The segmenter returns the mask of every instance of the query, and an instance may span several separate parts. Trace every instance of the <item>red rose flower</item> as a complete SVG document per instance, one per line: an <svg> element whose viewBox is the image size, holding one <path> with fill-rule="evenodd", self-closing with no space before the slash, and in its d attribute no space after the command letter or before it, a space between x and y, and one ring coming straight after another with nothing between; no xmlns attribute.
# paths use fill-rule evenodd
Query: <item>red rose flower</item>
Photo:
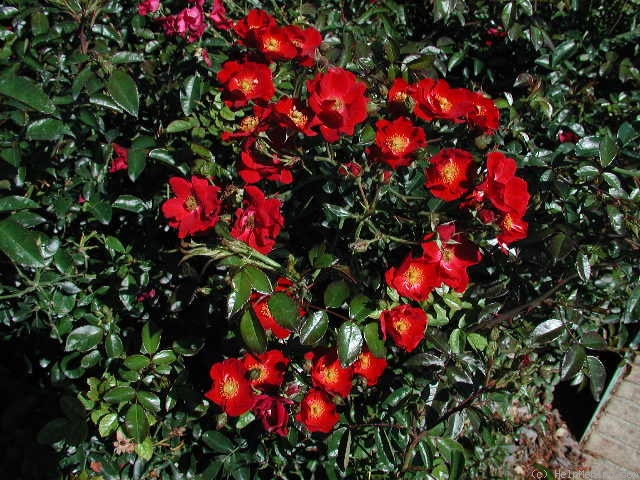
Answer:
<svg viewBox="0 0 640 480"><path fill-rule="evenodd" d="M312 27L302 29L296 26L292 25L284 27L284 28L290 40L296 48L297 54L295 58L301 66L312 67L315 62L315 52L322 42L322 37L319 31Z"/></svg>
<svg viewBox="0 0 640 480"><path fill-rule="evenodd" d="M284 381L284 376L288 365L291 361L279 350L270 350L260 354L247 353L242 360L244 366L249 373L250 384L255 388L262 391L276 389L280 387Z"/></svg>
<svg viewBox="0 0 640 480"><path fill-rule="evenodd" d="M256 46L266 59L270 62L292 59L297 56L298 51L292 42L284 29L275 25L260 29L255 33L256 42Z"/></svg>
<svg viewBox="0 0 640 480"><path fill-rule="evenodd" d="M529 203L530 195L528 191L528 183L523 179L515 176L517 166L516 161L499 152L490 152L487 158L487 179L480 185L476 189L489 199L493 206L502 212L515 214L520 217L524 216Z"/></svg>
<svg viewBox="0 0 640 480"><path fill-rule="evenodd" d="M347 397L351 391L353 375L353 367L346 368L342 366L335 350L327 351L321 350L305 353L305 359L312 361L311 377L313 385L322 389L331 394L343 397Z"/></svg>
<svg viewBox="0 0 640 480"><path fill-rule="evenodd" d="M271 297L270 295L262 295L258 293L253 293L251 297L251 306L259 321L265 330L271 330L274 335L280 339L287 339L290 335L292 331L278 324L269 309L268 302ZM288 279L280 276L276 283L275 292L284 292L291 297L290 287L294 284ZM304 316L306 313L304 309L300 308L298 313L300 317Z"/></svg>
<svg viewBox="0 0 640 480"><path fill-rule="evenodd" d="M178 35L184 38L190 43L197 41L204 34L206 27L205 15L202 7L202 3L198 2L194 6L183 9L179 14L156 19L161 22L164 30L167 35Z"/></svg>
<svg viewBox="0 0 640 480"><path fill-rule="evenodd" d="M427 121L431 121L435 119L445 119L460 123L472 109L472 104L470 96L471 92L465 89L452 89L446 81L427 78L420 81L414 88L412 92L412 98L417 102L413 112L420 118Z"/></svg>
<svg viewBox="0 0 640 480"><path fill-rule="evenodd" d="M355 374L363 376L367 382L367 386L373 386L377 384L379 379L382 375L388 366L388 363L386 359L377 357L367 349L360 354L358 359L354 364L353 369Z"/></svg>
<svg viewBox="0 0 640 480"><path fill-rule="evenodd" d="M247 372L240 360L231 358L224 361L216 363L211 367L210 376L213 381L211 390L205 393L206 397L221 407L228 416L239 416L247 412L253 407L255 399L251 386L247 378Z"/></svg>
<svg viewBox="0 0 640 480"><path fill-rule="evenodd" d="M314 116L312 111L300 100L287 97L283 97L274 105L273 109L279 126L297 130L308 136L316 136L317 134L311 127L316 126L318 122L314 123Z"/></svg>
<svg viewBox="0 0 640 480"><path fill-rule="evenodd" d="M528 234L528 223L520 216L515 215L517 214L506 213L501 219L499 223L501 229L501 233L497 238L499 242L507 245L516 241L527 238Z"/></svg>
<svg viewBox="0 0 640 480"><path fill-rule="evenodd" d="M467 115L467 119L470 124L483 130L484 133L489 134L493 134L498 130L500 121L500 113L494 101L480 93L470 93L471 108Z"/></svg>
<svg viewBox="0 0 640 480"><path fill-rule="evenodd" d="M252 9L245 17L237 22L233 28L235 32L240 38L242 43L250 47L255 47L257 40L257 33L264 29L277 25L275 18L263 10L257 9Z"/></svg>
<svg viewBox="0 0 640 480"><path fill-rule="evenodd" d="M274 397L267 395L258 395L252 409L257 418L261 420L263 427L267 432L274 433L283 437L287 436L289 431L287 426L289 419L289 414L287 409L287 405L293 404L293 401L280 397Z"/></svg>
<svg viewBox="0 0 640 480"><path fill-rule="evenodd" d="M267 130L269 126L265 120L271 115L272 109L269 107L263 107L259 105L253 105L253 115L248 115L242 118L239 123L239 129L233 132L226 131L221 134L221 139L224 141L228 141L237 138L243 138L255 136L259 133Z"/></svg>
<svg viewBox="0 0 640 480"><path fill-rule="evenodd" d="M155 13L160 7L160 0L145 0L138 4L138 13L142 16L146 16L150 13Z"/></svg>
<svg viewBox="0 0 640 480"><path fill-rule="evenodd" d="M361 165L355 162L349 162L339 166L337 171L339 175L346 177L347 176L358 177L362 175L363 169Z"/></svg>
<svg viewBox="0 0 640 480"><path fill-rule="evenodd" d="M478 247L467 239L465 235L456 231L455 223L449 223L438 226L439 242L433 241L422 243L424 260L437 264L437 272L439 280L459 292L464 292L469 285L468 267L479 263L482 259L482 255ZM425 236L425 240L429 240L433 234Z"/></svg>
<svg viewBox="0 0 640 480"><path fill-rule="evenodd" d="M399 267L393 267L388 270L385 275L385 279L389 287L394 288L402 296L418 301L426 300L434 288L440 285L439 277L437 271L436 265L421 258L413 258L410 253L405 259Z"/></svg>
<svg viewBox="0 0 640 480"><path fill-rule="evenodd" d="M221 206L221 201L218 196L220 191L219 187L200 177L193 176L191 182L179 177L172 177L169 182L176 197L168 200L162 205L162 213L169 221L170 226L178 229L178 237L182 238L211 229L218 223Z"/></svg>
<svg viewBox="0 0 640 480"><path fill-rule="evenodd" d="M336 412L336 406L324 391L317 389L311 389L303 399L300 404L301 410L296 416L296 420L304 424L310 432L316 432L329 433L334 427L341 417Z"/></svg>
<svg viewBox="0 0 640 480"><path fill-rule="evenodd" d="M112 143L112 147L116 156L112 161L112 162L108 172L113 173L122 170L128 169L128 149L116 143Z"/></svg>
<svg viewBox="0 0 640 480"><path fill-rule="evenodd" d="M558 134L558 140L562 143L577 143L579 139L578 135L577 135L573 132L569 130L561 130Z"/></svg>
<svg viewBox="0 0 640 480"><path fill-rule="evenodd" d="M222 0L213 0L213 4L212 9L209 15L215 27L222 30L228 30L233 26L233 22L226 16L226 9L224 4Z"/></svg>
<svg viewBox="0 0 640 480"><path fill-rule="evenodd" d="M423 129L414 125L412 121L405 117L401 117L392 121L381 119L376 122L376 147L372 149L375 160L380 161L395 169L401 166L409 166L413 161L412 155L417 149L425 147L427 144L425 133Z"/></svg>
<svg viewBox="0 0 640 480"><path fill-rule="evenodd" d="M434 196L446 201L451 201L459 198L465 194L471 187L472 180L474 175L474 163L472 154L465 150L454 148L448 148L440 151L430 159L430 167L425 170L425 176L428 178L424 186L429 189Z"/></svg>
<svg viewBox="0 0 640 480"><path fill-rule="evenodd" d="M411 99L411 95L413 91L413 86L401 78L395 79L388 92L387 99L388 105L392 112L397 113L406 113L409 109L407 106L408 101Z"/></svg>
<svg viewBox="0 0 640 480"><path fill-rule="evenodd" d="M261 102L269 102L275 93L275 88L272 76L272 72L267 65L250 61L236 62L238 61L229 61L224 63L222 69L217 73L217 78L224 88L223 96L225 104L232 108L238 108L246 106L250 100Z"/></svg>
<svg viewBox="0 0 640 480"><path fill-rule="evenodd" d="M244 201L244 208L236 209L236 221L230 233L235 238L242 241L264 254L271 252L276 242L276 238L284 225L284 219L281 213L282 202L274 198L267 199L262 191L254 186L245 186L245 192L249 198Z"/></svg>
<svg viewBox="0 0 640 480"><path fill-rule="evenodd" d="M264 179L285 184L290 184L293 180L293 176L291 172L277 156L262 154L255 151L256 138L248 138L241 153L238 169L238 173L243 180L248 184L256 183Z"/></svg>
<svg viewBox="0 0 640 480"><path fill-rule="evenodd" d="M368 99L365 95L366 85L358 79L352 72L339 68L332 68L326 73L317 75L306 84L309 94L309 105L316 115L320 125L320 131L325 140L329 142L334 142L338 140L341 134L353 135L355 126L367 118L367 109Z"/></svg>
<svg viewBox="0 0 640 480"><path fill-rule="evenodd" d="M388 334L398 346L408 352L413 351L425 337L425 332L428 322L427 314L422 309L413 307L409 305L399 305L390 310L386 310L381 313L380 320L381 329L385 340Z"/></svg>

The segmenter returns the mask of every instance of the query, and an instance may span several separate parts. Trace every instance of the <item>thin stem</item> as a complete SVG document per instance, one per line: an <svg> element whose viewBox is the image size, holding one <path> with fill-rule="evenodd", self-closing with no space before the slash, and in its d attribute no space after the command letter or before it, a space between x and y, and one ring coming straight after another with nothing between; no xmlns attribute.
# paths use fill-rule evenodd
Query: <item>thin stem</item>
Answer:
<svg viewBox="0 0 640 480"><path fill-rule="evenodd" d="M326 308L311 304L307 303L304 303L304 307L306 307L317 310L321 311L325 311L326 313L331 314L346 321L350 321L351 319L346 316L343 315Z"/></svg>

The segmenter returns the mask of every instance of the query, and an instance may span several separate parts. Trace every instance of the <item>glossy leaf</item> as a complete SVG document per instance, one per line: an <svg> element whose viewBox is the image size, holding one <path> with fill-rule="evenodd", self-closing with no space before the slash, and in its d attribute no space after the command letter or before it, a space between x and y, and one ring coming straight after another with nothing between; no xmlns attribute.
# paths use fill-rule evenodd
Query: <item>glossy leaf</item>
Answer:
<svg viewBox="0 0 640 480"><path fill-rule="evenodd" d="M327 313L323 311L318 311L306 317L306 318L301 325L299 334L301 344L311 346L317 344L324 336L328 328L329 322Z"/></svg>
<svg viewBox="0 0 640 480"><path fill-rule="evenodd" d="M354 322L344 322L340 327L338 331L337 342L338 354L341 364L345 367L352 365L357 359L362 349L363 343L363 336L359 327Z"/></svg>
<svg viewBox="0 0 640 480"><path fill-rule="evenodd" d="M102 341L104 330L100 327L92 325L86 325L75 329L67 336L65 347L65 351L86 351L91 349L98 345Z"/></svg>
<svg viewBox="0 0 640 480"><path fill-rule="evenodd" d="M114 70L111 75L106 85L108 93L118 106L131 115L137 118L139 107L139 95L137 85L131 76L122 70Z"/></svg>
<svg viewBox="0 0 640 480"><path fill-rule="evenodd" d="M133 404L127 411L125 418L125 430L128 436L129 436L137 442L140 442L145 439L149 432L149 423L143 408L137 404Z"/></svg>
<svg viewBox="0 0 640 480"><path fill-rule="evenodd" d="M286 328L295 329L297 325L299 316L298 307L294 300L289 297L288 295L283 292L278 292L271 296L268 302L269 310L277 323Z"/></svg>
<svg viewBox="0 0 640 480"><path fill-rule="evenodd" d="M251 311L245 311L240 322L240 330L241 336L248 350L254 353L262 353L266 351L267 347L266 335L263 327Z"/></svg>

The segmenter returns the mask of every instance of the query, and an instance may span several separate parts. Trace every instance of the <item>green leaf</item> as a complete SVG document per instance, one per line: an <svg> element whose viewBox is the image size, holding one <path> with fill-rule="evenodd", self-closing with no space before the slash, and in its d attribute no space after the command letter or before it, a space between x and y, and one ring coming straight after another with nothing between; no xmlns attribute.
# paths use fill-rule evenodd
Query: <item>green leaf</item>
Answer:
<svg viewBox="0 0 640 480"><path fill-rule="evenodd" d="M315 345L323 338L328 328L329 322L327 313L323 311L317 311L305 319L301 325L299 334L300 338L300 342L304 345Z"/></svg>
<svg viewBox="0 0 640 480"><path fill-rule="evenodd" d="M137 117L139 108L139 97L137 85L133 79L125 72L121 70L114 70L106 84L107 90L112 99L124 110L132 116Z"/></svg>
<svg viewBox="0 0 640 480"><path fill-rule="evenodd" d="M162 331L150 323L146 323L142 329L142 338L143 352L151 355L155 353L158 349L160 344Z"/></svg>
<svg viewBox="0 0 640 480"><path fill-rule="evenodd" d="M466 341L465 340L465 334L461 329L457 328L451 332L449 339L449 344L453 353L463 353Z"/></svg>
<svg viewBox="0 0 640 480"><path fill-rule="evenodd" d="M596 136L588 136L580 139L576 145L575 150L576 155L582 157L594 157L599 154L600 149L599 138Z"/></svg>
<svg viewBox="0 0 640 480"><path fill-rule="evenodd" d="M39 204L36 202L28 198L19 196L9 196L0 198L0 212L11 211L15 211L25 209L39 208Z"/></svg>
<svg viewBox="0 0 640 480"><path fill-rule="evenodd" d="M243 340L249 351L256 353L262 353L266 351L267 347L266 335L264 329L258 320L256 319L251 310L246 310L243 315L240 322L240 333Z"/></svg>
<svg viewBox="0 0 640 480"><path fill-rule="evenodd" d="M593 396L596 401L599 401L602 392L605 386L607 377L606 370L603 364L597 357L591 356L587 356L588 375L590 379L590 388Z"/></svg>
<svg viewBox="0 0 640 480"><path fill-rule="evenodd" d="M97 201L92 201L88 204L91 211L97 220L101 223L106 225L110 223L113 214L111 205L108 201L102 200Z"/></svg>
<svg viewBox="0 0 640 480"><path fill-rule="evenodd" d="M186 120L180 119L172 121L166 128L167 133L177 133L189 130L195 127L194 123L189 119Z"/></svg>
<svg viewBox="0 0 640 480"><path fill-rule="evenodd" d="M113 208L116 208L136 213L141 213L148 209L149 207L143 200L138 197L131 195L120 195L112 204Z"/></svg>
<svg viewBox="0 0 640 480"><path fill-rule="evenodd" d="M112 57L110 61L114 64L122 64L129 63L144 62L144 54L135 52L127 51L116 52Z"/></svg>
<svg viewBox="0 0 640 480"><path fill-rule="evenodd" d="M128 402L134 399L136 394L135 390L129 386L117 386L106 392L103 398L105 402L113 404L118 404L124 402Z"/></svg>
<svg viewBox="0 0 640 480"><path fill-rule="evenodd" d="M353 322L348 321L342 324L339 329L337 338L338 356L342 365L346 368L355 362L360 354L363 344L363 336L359 327Z"/></svg>
<svg viewBox="0 0 640 480"><path fill-rule="evenodd" d="M135 450L139 457L143 458L145 460L149 461L153 457L154 447L153 442L151 438L147 437L144 441L136 445Z"/></svg>
<svg viewBox="0 0 640 480"><path fill-rule="evenodd" d="M341 306L347 298L349 294L349 288L347 284L344 280L339 280L333 282L328 285L324 292L324 302L325 306L332 308L337 308Z"/></svg>
<svg viewBox="0 0 640 480"><path fill-rule="evenodd" d="M30 79L26 77L2 76L0 79L0 95L4 95L19 101L36 110L46 114L52 114L57 110L54 104L44 92L40 86L35 83Z"/></svg>
<svg viewBox="0 0 640 480"><path fill-rule="evenodd" d="M501 15L501 19L504 26L507 31L513 23L515 19L515 11L514 7L513 2L508 2L503 8Z"/></svg>
<svg viewBox="0 0 640 480"><path fill-rule="evenodd" d="M214 451L220 453L229 453L234 450L235 446L231 440L223 434L217 431L210 430L204 433L201 438L205 444Z"/></svg>
<svg viewBox="0 0 640 480"><path fill-rule="evenodd" d="M606 342L602 336L596 332L587 332L582 335L581 343L585 348L594 349L599 349L606 346Z"/></svg>
<svg viewBox="0 0 640 480"><path fill-rule="evenodd" d="M102 340L104 332L101 327L90 325L86 325L75 329L68 335L65 347L65 351L86 351L95 347Z"/></svg>
<svg viewBox="0 0 640 480"><path fill-rule="evenodd" d="M132 438L137 442L143 441L147 436L149 432L149 423L143 408L137 404L133 404L128 410L125 416L125 430L128 436Z"/></svg>
<svg viewBox="0 0 640 480"><path fill-rule="evenodd" d="M167 365L172 363L176 361L177 357L172 350L161 350L152 357L153 364L162 365Z"/></svg>
<svg viewBox="0 0 640 480"><path fill-rule="evenodd" d="M150 362L149 358L143 355L137 354L128 356L125 360L124 365L129 369L137 371L141 370L149 366Z"/></svg>
<svg viewBox="0 0 640 480"><path fill-rule="evenodd" d="M284 327L292 330L296 328L298 321L299 314L298 310L298 306L294 300L289 297L285 292L277 292L273 295L272 295L268 302L269 309L272 315L278 324Z"/></svg>
<svg viewBox="0 0 640 480"><path fill-rule="evenodd" d="M583 253L579 253L577 257L576 266L577 271L580 278L583 282L587 282L589 280L591 273L591 267L588 256Z"/></svg>
<svg viewBox="0 0 640 480"><path fill-rule="evenodd" d="M445 363L443 359L430 353L419 353L414 355L405 361L403 365L410 367L438 367L443 368Z"/></svg>
<svg viewBox="0 0 640 480"><path fill-rule="evenodd" d="M563 61L568 58L576 51L577 47L576 41L571 39L572 40L567 40L556 46L552 54L552 66L554 67Z"/></svg>
<svg viewBox="0 0 640 480"><path fill-rule="evenodd" d="M153 412L159 412L161 409L161 401L159 397L155 394L151 392L145 391L139 391L136 393L139 403L145 408Z"/></svg>
<svg viewBox="0 0 640 480"><path fill-rule="evenodd" d="M201 97L202 89L202 81L200 77L195 75L187 78L183 88L180 92L180 101L183 113L187 116L191 115L195 106Z"/></svg>
<svg viewBox="0 0 640 480"><path fill-rule="evenodd" d="M105 340L105 349L107 354L109 358L117 358L122 356L124 352L124 347L121 338L116 334L112 333L107 336Z"/></svg>
<svg viewBox="0 0 640 480"><path fill-rule="evenodd" d="M369 306L371 300L364 295L358 295L353 298L349 304L349 316L357 322L362 321L375 311L374 309Z"/></svg>
<svg viewBox="0 0 640 480"><path fill-rule="evenodd" d="M545 343L552 341L558 337L563 331L563 324L561 320L555 319L550 319L543 322L536 326L532 333L533 338L535 342L540 344Z"/></svg>
<svg viewBox="0 0 640 480"><path fill-rule="evenodd" d="M109 413L101 418L98 424L98 429L100 436L104 438L109 436L117 429L118 423L118 417L116 413Z"/></svg>
<svg viewBox="0 0 640 480"><path fill-rule="evenodd" d="M128 159L128 175L131 181L135 182L144 170L146 166L147 151L142 149L130 149Z"/></svg>
<svg viewBox="0 0 640 480"><path fill-rule="evenodd" d="M479 351L484 351L488 344L487 339L483 336L479 334L475 333L469 333L467 336L467 340L470 345L475 349Z"/></svg>
<svg viewBox="0 0 640 480"><path fill-rule="evenodd" d="M31 140L50 141L57 140L66 134L66 135L73 136L73 132L61 120L50 118L33 121L27 128L26 131L27 138Z"/></svg>
<svg viewBox="0 0 640 480"><path fill-rule="evenodd" d="M619 128L617 134L617 138L620 142L623 148L629 144L633 141L640 136L640 134L635 129L629 122L624 122Z"/></svg>
<svg viewBox="0 0 640 480"><path fill-rule="evenodd" d="M572 345L570 349L564 355L561 368L561 380L568 380L577 374L581 369L584 363L586 356L586 352L583 346L579 345Z"/></svg>
<svg viewBox="0 0 640 480"><path fill-rule="evenodd" d="M252 289L260 293L267 294L272 293L273 289L271 282L266 274L261 270L254 266L250 265L243 269L244 275L246 275L248 282Z"/></svg>
<svg viewBox="0 0 640 480"><path fill-rule="evenodd" d="M20 265L34 267L43 267L45 263L38 244L39 240L37 235L10 219L0 221L0 249L14 262Z"/></svg>
<svg viewBox="0 0 640 480"><path fill-rule="evenodd" d="M230 317L242 309L249 299L251 295L251 282L249 276L242 269L239 272L235 274L232 280L233 289L228 298L227 303L228 317Z"/></svg>
<svg viewBox="0 0 640 480"><path fill-rule="evenodd" d="M384 340L380 337L379 330L379 324L376 322L369 322L363 329L364 333L364 337L368 347L372 354L377 357L382 358L386 358L386 349L384 344Z"/></svg>
<svg viewBox="0 0 640 480"><path fill-rule="evenodd" d="M600 164L604 167L608 167L615 158L618 152L618 148L614 137L610 133L606 133L600 140L599 147L599 154Z"/></svg>

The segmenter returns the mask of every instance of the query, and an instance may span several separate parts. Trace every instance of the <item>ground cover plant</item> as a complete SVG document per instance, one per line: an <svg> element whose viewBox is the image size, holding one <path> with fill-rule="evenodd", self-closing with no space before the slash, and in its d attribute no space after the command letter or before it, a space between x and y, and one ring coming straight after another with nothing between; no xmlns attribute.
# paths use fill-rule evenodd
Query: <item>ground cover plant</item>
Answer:
<svg viewBox="0 0 640 480"><path fill-rule="evenodd" d="M554 386L565 381L599 399L607 381L606 359L614 365L630 357L637 345L639 292L638 129L637 2L627 0L613 10L595 2L464 1L404 2L319 2L145 1L137 3L80 0L22 1L0 7L0 116L0 215L0 306L3 469L23 478L134 479L409 478L512 478L554 465L548 454L528 459L518 448L524 431L554 431L559 421L550 412Z"/></svg>

